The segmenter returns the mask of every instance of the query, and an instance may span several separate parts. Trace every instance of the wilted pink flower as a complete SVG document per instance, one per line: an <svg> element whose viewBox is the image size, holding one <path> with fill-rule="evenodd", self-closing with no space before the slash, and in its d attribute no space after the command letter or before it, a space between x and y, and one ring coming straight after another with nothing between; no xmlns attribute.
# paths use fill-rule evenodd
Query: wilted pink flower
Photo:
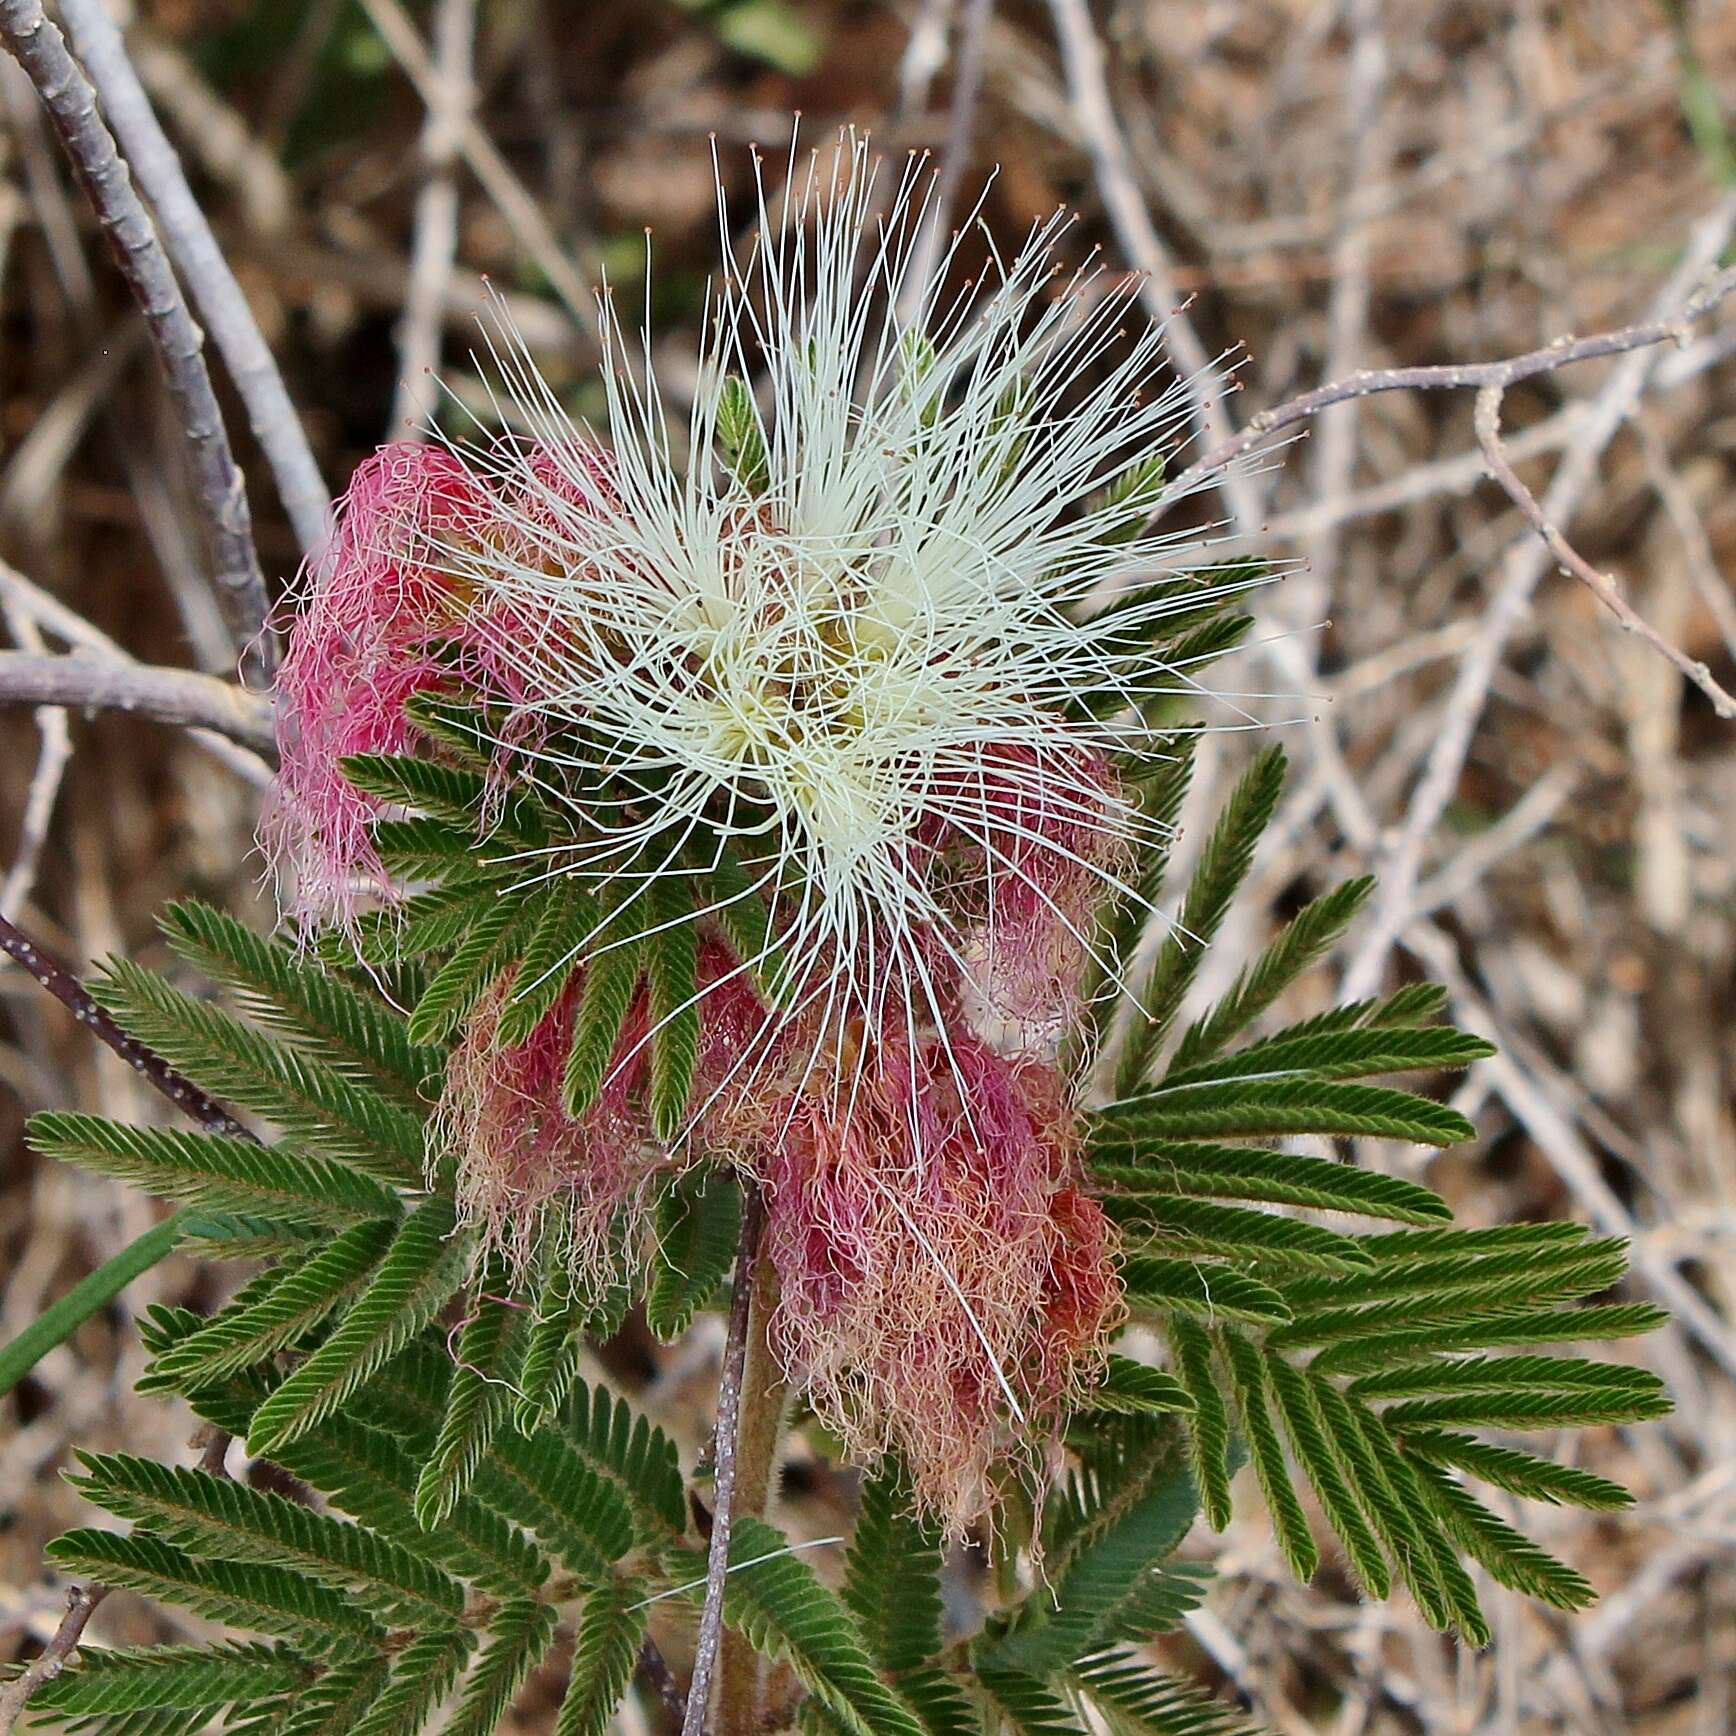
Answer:
<svg viewBox="0 0 1736 1736"><path fill-rule="evenodd" d="M860 1057L826 1056L792 1096L766 1104L766 1142L759 1159L768 1195L766 1250L780 1281L770 1340L821 1416L861 1462L894 1452L909 1466L919 1502L955 1531L985 1512L993 1499L996 1470L1010 1460L1032 1466L1097 1362L1119 1304L1108 1222L1077 1192L1076 1121L1059 1074L1041 1060L1004 1058L966 1031L907 1043L887 1036Z"/></svg>
<svg viewBox="0 0 1736 1736"><path fill-rule="evenodd" d="M339 768L348 755L405 753L415 742L403 703L416 693L459 684L477 689L511 713L521 712L534 690L512 645L528 643L549 624L504 601L479 610L462 562L486 546L502 558L535 558L524 528L552 500L576 497L583 478L603 487L601 461L583 446L531 452L523 472L537 487L502 488L442 446L404 442L383 447L360 466L337 509L332 535L305 575L275 690L281 771L263 824L266 846L289 880L292 905L304 921L352 914L359 893L390 896L392 889L368 833L378 805L345 780Z"/></svg>
<svg viewBox="0 0 1736 1736"><path fill-rule="evenodd" d="M621 1276L621 1255L643 1241L643 1225L631 1222L658 1167L640 1097L649 1060L642 1040L647 1020L642 1001L630 1010L599 1097L580 1118L568 1115L562 1101L562 1079L583 978L581 970L525 1041L512 1047L498 1043L497 1026L514 980L509 972L476 1007L452 1056L437 1113L438 1149L454 1153L460 1212L523 1266L550 1236L564 1249L580 1295L600 1296Z"/></svg>

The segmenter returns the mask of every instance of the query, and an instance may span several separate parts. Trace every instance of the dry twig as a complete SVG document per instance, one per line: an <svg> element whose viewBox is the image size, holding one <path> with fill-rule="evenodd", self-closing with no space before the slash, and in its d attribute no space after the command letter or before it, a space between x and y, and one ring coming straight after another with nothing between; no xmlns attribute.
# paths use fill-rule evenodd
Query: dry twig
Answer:
<svg viewBox="0 0 1736 1736"><path fill-rule="evenodd" d="M142 665L83 653L56 655L0 651L0 704L28 704L118 711L169 724L209 730L265 755L275 754L271 706L267 697L197 672Z"/></svg>
<svg viewBox="0 0 1736 1736"><path fill-rule="evenodd" d="M324 535L329 496L288 391L245 297L186 179L177 153L158 121L117 26L102 0L60 0L59 8L77 54L126 153L127 163L152 205L167 248L186 281L247 410L249 423L276 481L278 493L304 553L315 548Z"/></svg>
<svg viewBox="0 0 1736 1736"><path fill-rule="evenodd" d="M109 1593L109 1588L98 1584L85 1587L73 1587L69 1590L67 1611L55 1633L41 1652L15 1679L0 1690L0 1736L10 1736L33 1694L42 1686L54 1680L64 1671L92 1615Z"/></svg>
<svg viewBox="0 0 1736 1736"><path fill-rule="evenodd" d="M0 914L0 949L22 967L37 983L69 1010L77 1020L158 1092L210 1131L250 1140L255 1136L211 1097L152 1050L127 1034L101 1005L96 1002L69 967L4 916Z"/></svg>
<svg viewBox="0 0 1736 1736"><path fill-rule="evenodd" d="M442 0L435 22L435 68L440 84L439 100L428 104L421 141L425 177L415 203L408 289L398 333L400 369L389 426L392 438L418 438L427 407L419 394L440 366L443 315L459 241L460 194L453 170L459 135L475 104L474 55L477 18L476 0Z"/></svg>
<svg viewBox="0 0 1736 1736"><path fill-rule="evenodd" d="M537 203L474 116L467 113L456 119L458 149L524 248L582 328L594 337L599 329L594 294L583 281ZM397 0L362 0L363 9L431 112L444 109L445 82L411 20Z"/></svg>
<svg viewBox="0 0 1736 1736"><path fill-rule="evenodd" d="M39 0L0 0L0 36L32 81L75 168L145 318L187 440L196 495L204 517L217 587L235 643L254 672L268 675L272 661L265 588L255 548L244 482L231 452L221 412L202 353L203 337L191 316L157 234L112 138L97 112L96 94L69 52L59 30L46 19Z"/></svg>
<svg viewBox="0 0 1736 1736"><path fill-rule="evenodd" d="M681 1736L703 1736L723 1624L723 1607L734 1513L738 1434L756 1263L765 1209L758 1192L750 1187L747 1191L735 1270L730 1314L720 1376L714 1454L714 1500L704 1600Z"/></svg>
<svg viewBox="0 0 1736 1736"><path fill-rule="evenodd" d="M1475 429L1490 472L1517 505L1563 572L1582 581L1626 629L1654 648L1707 697L1721 719L1736 719L1736 700L1713 677L1706 663L1691 658L1663 637L1630 606L1610 578L1598 570L1571 545L1515 471L1503 448L1500 431L1500 414L1506 385L1494 380L1478 390L1475 413ZM1720 279L1736 289L1736 270Z"/></svg>

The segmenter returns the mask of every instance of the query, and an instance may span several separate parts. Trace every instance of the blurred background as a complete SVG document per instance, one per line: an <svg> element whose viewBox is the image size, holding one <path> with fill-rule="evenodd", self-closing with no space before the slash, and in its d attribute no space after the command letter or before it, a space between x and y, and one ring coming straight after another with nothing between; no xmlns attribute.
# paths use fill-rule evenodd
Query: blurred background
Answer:
<svg viewBox="0 0 1736 1736"><path fill-rule="evenodd" d="M486 275L573 413L597 411L589 288L604 269L629 307L641 300L650 228L657 365L680 396L717 248L712 152L731 191L751 186L750 143L765 145L775 182L795 109L811 142L852 121L891 151L933 151L959 214L998 164L982 218L1004 240L1062 203L1080 213L1067 247L1144 271L1147 314L1179 307L1177 358L1240 356L1217 431L1356 368L1498 358L1674 310L1736 237L1736 8L1710 0L271 0L138 0L121 10L135 63L275 353L333 491L372 446L439 406L425 370L439 368L457 403L482 404L475 320ZM1209 1605L1167 1651L1279 1731L1726 1733L1736 1712L1736 725L1551 564L1480 462L1468 392L1390 393L1338 409L1186 514L1291 569L1257 597L1257 644L1215 672L1291 749L1293 786L1207 993L1312 889L1373 868L1398 892L1308 990L1317 1001L1427 972L1451 985L1455 1016L1503 1045L1456 1090L1484 1139L1448 1156L1369 1148L1362 1160L1426 1176L1470 1223L1569 1215L1635 1240L1636 1288L1676 1311L1668 1332L1618 1351L1660 1371L1679 1407L1668 1423L1585 1434L1583 1461L1637 1489L1634 1514L1525 1516L1604 1596L1576 1621L1490 1593L1499 1638L1485 1654L1454 1653L1403 1604L1363 1608L1336 1569L1293 1587L1252 1500L1226 1540L1191 1539L1222 1571ZM35 590L4 590L9 645L86 651L232 675L235 657L212 601L167 402L139 321L24 79L0 64L0 557ZM77 961L117 951L163 966L152 912L189 892L271 921L252 840L267 766L248 752L145 722L0 708L0 908ZM1507 450L1575 545L1665 637L1736 685L1736 317L1639 357L1546 373L1506 397ZM142 1360L129 1315L154 1300L211 1306L211 1278L171 1258L0 1401L0 1661L40 1646L64 1607L39 1551L81 1511L58 1477L73 1445L184 1455L191 1417L129 1393ZM164 1108L17 971L0 974L0 1342L151 1222L155 1207L118 1186L38 1163L17 1138L27 1112L62 1105L151 1120ZM716 1339L664 1353L629 1328L608 1366L691 1446L706 1427ZM272 587L294 578L299 544L221 378ZM93 1630L111 1640L165 1637L139 1599L115 1597ZM822 1526L843 1485L822 1465L797 1465L791 1491ZM1208 795L1262 738L1226 732L1207 743ZM549 1727L533 1684L522 1727Z"/></svg>

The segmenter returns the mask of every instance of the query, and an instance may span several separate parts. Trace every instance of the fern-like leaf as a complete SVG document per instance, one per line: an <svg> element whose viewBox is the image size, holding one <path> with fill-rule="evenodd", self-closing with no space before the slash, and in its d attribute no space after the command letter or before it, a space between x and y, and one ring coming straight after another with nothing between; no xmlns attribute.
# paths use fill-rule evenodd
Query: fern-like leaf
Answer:
<svg viewBox="0 0 1736 1736"><path fill-rule="evenodd" d="M591 1107L604 1083L633 999L641 965L641 937L646 917L645 898L628 895L615 903L599 936L601 947L588 962L575 1019L571 1047L565 1063L562 1092L567 1114L578 1117Z"/></svg>
<svg viewBox="0 0 1736 1736"><path fill-rule="evenodd" d="M1179 1012L1205 954L1251 866L1255 847L1273 812L1284 781L1286 759L1276 747L1261 754L1237 784L1209 838L1171 934L1160 949L1135 999L1143 1014L1134 1018L1114 1070L1115 1090L1124 1097L1138 1087Z"/></svg>
<svg viewBox="0 0 1736 1736"><path fill-rule="evenodd" d="M392 1222L381 1220L362 1223L339 1235L303 1263L276 1269L238 1295L229 1307L163 1353L140 1386L140 1390L183 1390L199 1386L260 1362L306 1335L362 1289L391 1245L396 1232Z"/></svg>
<svg viewBox="0 0 1736 1736"><path fill-rule="evenodd" d="M820 1581L809 1564L790 1552L783 1534L751 1515L740 1515L733 1528L724 1606L725 1620L763 1654L787 1665L795 1676L849 1730L860 1736L924 1736L922 1727L906 1703L881 1679L847 1608ZM696 1557L677 1558L699 1567L703 1578L703 1562Z"/></svg>
<svg viewBox="0 0 1736 1736"><path fill-rule="evenodd" d="M497 1026L496 1042L504 1048L522 1044L557 1002L581 961L583 945L596 928L599 913L596 901L570 878L556 881L543 896L535 924L531 927Z"/></svg>
<svg viewBox="0 0 1736 1736"><path fill-rule="evenodd" d="M1239 975L1229 992L1183 1034L1172 1062L1172 1070L1188 1069L1210 1059L1271 1006L1292 983L1323 956L1356 917L1373 891L1374 879L1365 877L1346 882L1307 904L1265 948L1253 964Z"/></svg>
<svg viewBox="0 0 1736 1736"><path fill-rule="evenodd" d="M111 1587L124 1587L234 1627L282 1637L320 1653L347 1653L359 1646L373 1648L385 1635L365 1610L351 1600L293 1571L249 1562L200 1560L158 1538L77 1528L49 1543L46 1556L67 1574L87 1576Z"/></svg>
<svg viewBox="0 0 1736 1736"><path fill-rule="evenodd" d="M507 1377L518 1323L516 1310L508 1293L510 1278L503 1256L492 1254L479 1275L469 1317L458 1337L457 1360L439 1433L421 1474L415 1496L416 1516L425 1530L441 1524L470 1485L515 1394Z"/></svg>
<svg viewBox="0 0 1736 1736"><path fill-rule="evenodd" d="M131 1455L80 1454L84 1472L69 1479L93 1503L204 1559L260 1563L300 1573L351 1596L382 1621L443 1626L455 1622L463 1608L463 1587L409 1549L367 1529L318 1514L279 1495L193 1468L163 1465Z"/></svg>
<svg viewBox="0 0 1736 1736"><path fill-rule="evenodd" d="M579 1615L571 1676L556 1720L555 1736L605 1736L629 1681L646 1629L647 1617L642 1590L635 1581L610 1579L589 1592Z"/></svg>
<svg viewBox="0 0 1736 1736"><path fill-rule="evenodd" d="M462 1628L416 1634L395 1658L385 1685L365 1714L356 1723L350 1736L416 1736L446 1697L473 1650L476 1640L469 1630Z"/></svg>
<svg viewBox="0 0 1736 1736"><path fill-rule="evenodd" d="M671 873L654 880L648 894L648 929L644 943L650 1021L651 1068L648 1097L653 1133L664 1141L676 1138L683 1126L697 1058L700 1029L700 1008L697 984L697 938L692 895L685 878Z"/></svg>
<svg viewBox="0 0 1736 1736"><path fill-rule="evenodd" d="M1450 1209L1438 1195L1414 1182L1327 1159L1265 1149L1182 1142L1145 1144L1101 1142L1089 1158L1095 1173L1106 1183L1133 1191L1158 1191L1198 1197L1305 1206L1421 1224L1450 1219Z"/></svg>
<svg viewBox="0 0 1736 1736"><path fill-rule="evenodd" d="M1224 1081L1144 1092L1109 1105L1099 1112L1102 1123L1143 1140L1209 1139L1306 1135L1386 1137L1442 1147L1474 1138L1475 1129L1458 1111L1429 1099L1392 1088L1303 1079Z"/></svg>
<svg viewBox="0 0 1736 1736"><path fill-rule="evenodd" d="M397 1218L400 1208L396 1194L365 1176L332 1161L229 1136L171 1128L134 1126L87 1114L56 1112L31 1117L26 1135L41 1153L128 1182L162 1198L191 1202L216 1211L339 1229L368 1220Z"/></svg>
<svg viewBox="0 0 1736 1736"><path fill-rule="evenodd" d="M309 1429L338 1406L425 1325L452 1296L460 1284L468 1257L464 1241L455 1238L456 1214L450 1200L430 1197L406 1219L367 1287L329 1338L266 1400L252 1420L248 1438L249 1451L259 1457Z"/></svg>
<svg viewBox="0 0 1736 1736"><path fill-rule="evenodd" d="M554 1606L534 1598L520 1598L501 1607L490 1622L486 1646L466 1680L458 1704L443 1727L443 1736L491 1736L507 1713L518 1690L548 1652L554 1640L557 1618Z"/></svg>
<svg viewBox="0 0 1736 1736"><path fill-rule="evenodd" d="M1163 1317L1176 1312L1212 1320L1222 1317L1264 1324L1280 1324L1291 1319L1291 1310L1282 1293L1268 1283L1228 1266L1142 1254L1123 1258L1121 1273L1124 1299L1133 1314Z"/></svg>
<svg viewBox="0 0 1736 1736"><path fill-rule="evenodd" d="M30 1698L33 1713L54 1712L63 1721L155 1710L205 1710L209 1715L224 1707L300 1691L314 1678L314 1669L287 1647L229 1643L212 1646L172 1645L143 1648L108 1649L79 1645L79 1665L41 1684Z"/></svg>
<svg viewBox="0 0 1736 1736"><path fill-rule="evenodd" d="M244 1012L350 1078L379 1089L415 1113L422 1109L424 1089L439 1067L441 1056L411 1043L404 1019L379 1001L297 954L283 941L259 936L228 915L194 900L167 905L159 922L176 953L237 994Z"/></svg>
<svg viewBox="0 0 1736 1736"><path fill-rule="evenodd" d="M199 1001L123 959L111 959L89 985L93 995L134 1035L217 1096L266 1116L292 1135L390 1185L417 1185L420 1179L423 1139L422 1122L413 1114L326 1064L272 1041L208 1003Z"/></svg>
<svg viewBox="0 0 1736 1736"><path fill-rule="evenodd" d="M696 1313L710 1302L729 1272L739 1236L741 1209L740 1189L732 1176L715 1168L689 1173L667 1187L659 1203L656 1221L657 1240L646 1295L646 1320L654 1334L667 1344L683 1336Z"/></svg>

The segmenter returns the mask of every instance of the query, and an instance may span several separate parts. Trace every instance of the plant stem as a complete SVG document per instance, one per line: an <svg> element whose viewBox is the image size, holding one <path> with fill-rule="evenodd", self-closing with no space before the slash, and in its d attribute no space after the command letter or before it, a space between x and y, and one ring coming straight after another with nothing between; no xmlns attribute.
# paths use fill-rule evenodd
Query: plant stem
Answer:
<svg viewBox="0 0 1736 1736"><path fill-rule="evenodd" d="M778 1461L786 1407L787 1383L768 1343L767 1326L777 1299L776 1273L768 1260L757 1262L753 1281L735 1453L734 1513L767 1516L776 1493ZM750 1736L759 1728L761 1664L750 1641L730 1629L723 1634L719 1674L717 1727L719 1736Z"/></svg>
<svg viewBox="0 0 1736 1736"><path fill-rule="evenodd" d="M197 1213L188 1207L153 1226L51 1305L0 1352L0 1397L11 1391L48 1352L69 1337L83 1322L108 1304L125 1286L172 1251L182 1239Z"/></svg>
<svg viewBox="0 0 1736 1736"><path fill-rule="evenodd" d="M756 1187L748 1185L737 1256L729 1322L720 1377L715 1453L715 1498L707 1567L707 1584L681 1736L704 1736L706 1717L722 1632L724 1592L728 1570L735 1495L738 1438L756 1260L764 1218L763 1202Z"/></svg>

